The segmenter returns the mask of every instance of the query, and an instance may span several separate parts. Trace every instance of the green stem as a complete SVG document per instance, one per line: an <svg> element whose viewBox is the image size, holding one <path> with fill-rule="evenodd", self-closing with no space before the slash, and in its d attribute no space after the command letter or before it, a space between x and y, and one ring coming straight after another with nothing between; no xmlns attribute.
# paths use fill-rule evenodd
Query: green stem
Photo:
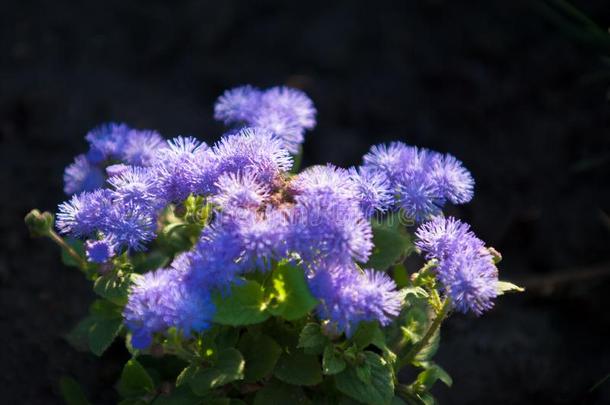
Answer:
<svg viewBox="0 0 610 405"><path fill-rule="evenodd" d="M441 308L436 317L421 340L416 343L406 354L399 363L399 370L408 364L410 364L418 353L425 347L438 329L443 321L446 317L449 311L450 305L449 299L446 298L443 302Z"/></svg>
<svg viewBox="0 0 610 405"><path fill-rule="evenodd" d="M64 239L55 232L53 230L49 230L48 233L49 238L53 241L68 253L79 265L82 270L86 270L87 264L83 257L80 256L70 245L66 243Z"/></svg>

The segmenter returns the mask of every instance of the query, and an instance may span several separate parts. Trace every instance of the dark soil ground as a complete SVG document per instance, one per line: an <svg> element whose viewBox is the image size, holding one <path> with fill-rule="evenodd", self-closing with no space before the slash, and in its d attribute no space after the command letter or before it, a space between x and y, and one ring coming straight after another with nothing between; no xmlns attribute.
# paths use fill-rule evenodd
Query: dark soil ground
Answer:
<svg viewBox="0 0 610 405"><path fill-rule="evenodd" d="M590 389L610 373L610 219L610 117L607 98L608 74L595 52L565 36L532 6L536 1L452 1L448 0L299 2L186 1L182 2L49 2L21 0L0 5L0 404L58 404L57 381L62 374L72 375L84 384L95 404L116 402L113 386L127 353L117 344L100 359L74 350L61 338L85 313L93 297L88 284L77 272L61 265L56 248L45 240L30 240L21 220L30 207L53 210L62 199L61 182L62 168L87 147L82 137L89 128L108 120L124 121L138 127L158 129L167 136L191 133L209 142L219 137L222 128L212 120L212 102L224 89L243 83L265 86L284 83L304 88L319 108L319 125L305 143L306 163L357 164L371 143L396 139L456 154L471 169L478 183L474 202L453 211L472 224L478 235L503 252L502 277L525 284L527 293L499 299L494 310L479 319L456 315L445 326L438 360L454 378L454 388L434 388L442 402L450 404L542 403L610 403L610 381ZM610 8L605 0L576 2L604 27L610 25Z"/></svg>

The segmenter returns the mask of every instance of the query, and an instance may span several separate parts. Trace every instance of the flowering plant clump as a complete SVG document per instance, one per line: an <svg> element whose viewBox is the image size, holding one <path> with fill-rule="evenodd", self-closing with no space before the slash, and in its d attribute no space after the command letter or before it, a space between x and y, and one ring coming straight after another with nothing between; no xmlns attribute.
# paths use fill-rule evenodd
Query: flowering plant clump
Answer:
<svg viewBox="0 0 610 405"><path fill-rule="evenodd" d="M441 323L452 311L480 315L491 308L497 295L520 288L498 280L499 254L474 235L467 223L441 214L445 203L464 204L473 198L474 179L456 157L396 142L373 146L359 167L344 169L329 164L296 170L304 134L315 126L316 111L311 100L301 91L284 87L261 90L246 85L225 92L215 104L215 116L231 129L211 147L191 136L165 140L156 132L112 123L95 128L85 136L91 147L64 171L64 190L70 198L59 205L56 216L34 210L25 219L33 235L50 237L61 246L65 263L82 269L99 297L91 306L89 315L67 336L72 344L101 355L117 337L122 337L133 358L126 363L117 387L124 404L195 404L342 403L389 404L434 402L429 390L437 380L451 386L451 377L432 360L439 344ZM423 267L410 275L403 263L407 255L421 254ZM396 376L404 366L421 369L413 382L403 384ZM63 380L62 389L68 400L78 394L73 380Z"/></svg>

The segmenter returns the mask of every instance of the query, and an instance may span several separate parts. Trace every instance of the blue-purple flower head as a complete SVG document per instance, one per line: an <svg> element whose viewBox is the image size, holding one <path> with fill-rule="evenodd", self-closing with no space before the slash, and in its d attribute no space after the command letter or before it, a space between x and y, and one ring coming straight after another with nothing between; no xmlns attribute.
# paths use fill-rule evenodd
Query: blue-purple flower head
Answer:
<svg viewBox="0 0 610 405"><path fill-rule="evenodd" d="M287 222L282 212L270 208L263 212L237 208L220 214L215 221L203 230L201 237L195 248L176 264L182 268L188 267L191 271L191 277L199 280L197 284L210 288L217 288L226 289L235 279L240 274L257 269L266 270L270 267L271 261L282 259L286 253L286 242Z"/></svg>
<svg viewBox="0 0 610 405"><path fill-rule="evenodd" d="M313 293L321 302L317 309L318 314L321 318L330 320L336 324L338 330L349 336L355 331L358 324L363 321L377 321L383 326L388 325L399 313L404 300L404 293L398 290L395 283L387 274L370 270L361 271L352 264L343 264L341 265L332 265L316 269L309 279L309 284Z"/></svg>
<svg viewBox="0 0 610 405"><path fill-rule="evenodd" d="M206 144L192 137L177 137L170 140L159 149L153 163L153 171L159 193L165 201L174 202L181 202L191 193L200 194L206 194L211 191L213 182L216 175L215 164L211 156L211 152Z"/></svg>
<svg viewBox="0 0 610 405"><path fill-rule="evenodd" d="M158 132L150 130L137 130L133 129L128 132L121 151L120 152L120 156L122 161L127 164L137 166L150 166L153 162L155 156L158 151L164 144L164 140Z"/></svg>
<svg viewBox="0 0 610 405"><path fill-rule="evenodd" d="M245 128L236 133L225 136L213 146L212 150L217 163L218 174L248 172L256 173L258 181L263 185L273 188L283 173L289 171L292 166L292 158L287 150L283 148L281 143L270 131L260 128Z"/></svg>
<svg viewBox="0 0 610 405"><path fill-rule="evenodd" d="M226 91L218 100L215 105L215 118L226 123L265 128L281 141L283 147L293 154L298 153L300 146L304 139L305 130L311 130L316 124L315 116L316 111L312 101L306 94L299 90L286 87L274 87L264 91L248 86L243 86Z"/></svg>
<svg viewBox="0 0 610 405"><path fill-rule="evenodd" d="M59 205L58 210L56 225L60 233L76 237L83 237L92 235L98 232L112 238L118 248L127 248L133 250L143 250L147 242L151 241L155 237L156 223L155 212L148 207L132 203L125 203L114 199L112 191L105 189L101 189L91 192L84 192L74 196L69 200Z"/></svg>
<svg viewBox="0 0 610 405"><path fill-rule="evenodd" d="M75 195L69 200L59 205L57 214L56 226L60 233L69 235L75 237L89 236L99 229L105 226L107 216L112 206L111 192L105 189L101 189L91 192L84 192Z"/></svg>
<svg viewBox="0 0 610 405"><path fill-rule="evenodd" d="M305 195L309 196L316 195L327 195L331 194L340 199L349 200L354 200L357 198L356 193L358 192L357 187L350 176L350 173L345 169L337 167L331 164L325 165L318 165L310 167L304 170L292 180L290 187L295 195Z"/></svg>
<svg viewBox="0 0 610 405"><path fill-rule="evenodd" d="M160 202L158 189L154 172L147 168L133 166L129 167L120 174L110 177L108 181L113 190L113 198L117 203L126 204L131 204L140 205L146 207L154 207L158 206Z"/></svg>
<svg viewBox="0 0 610 405"><path fill-rule="evenodd" d="M237 87L226 91L219 97L214 107L214 118L227 124L244 123L248 122L256 113L260 107L262 92L258 89L247 85L245 86Z"/></svg>
<svg viewBox="0 0 610 405"><path fill-rule="evenodd" d="M209 291L189 284L183 272L175 269L160 269L145 274L137 279L131 290L124 312L125 324L132 333L132 346L137 349L146 349L152 342L154 333L163 331L174 326L188 338L192 332L201 332L209 327L215 310Z"/></svg>
<svg viewBox="0 0 610 405"><path fill-rule="evenodd" d="M297 253L305 260L312 262L322 260L344 262L351 259L366 263L373 247L372 238L372 231L370 223L364 216L358 205L350 201L331 194L304 194L298 196L296 205L292 209L289 215L289 244L291 249Z"/></svg>
<svg viewBox="0 0 610 405"><path fill-rule="evenodd" d="M483 242L472 233L468 225L454 218L437 217L430 221L421 225L416 232L417 240L415 244L430 259L438 259L437 276L456 309L461 312L472 312L479 315L493 306L493 300L497 294L498 273L490 253L485 247Z"/></svg>
<svg viewBox="0 0 610 405"><path fill-rule="evenodd" d="M224 209L239 208L247 208L256 209L262 205L265 200L269 195L268 189L258 182L254 173L248 171L241 173L226 173L220 176L216 183L217 193L211 200Z"/></svg>
<svg viewBox="0 0 610 405"><path fill-rule="evenodd" d="M91 262L100 264L108 262L116 253L116 244L112 237L108 237L98 240L88 240L85 244L85 249L87 260Z"/></svg>
<svg viewBox="0 0 610 405"><path fill-rule="evenodd" d="M106 160L116 160L120 159L123 148L131 128L124 124L120 123L107 123L93 129L86 134L85 139L89 142L90 148L86 158L93 164L98 164Z"/></svg>
<svg viewBox="0 0 610 405"><path fill-rule="evenodd" d="M363 213L368 218L372 216L376 213L384 213L393 207L394 201L394 194L387 177L384 172L369 170L360 166L360 168L350 168L349 173L350 178L354 184L355 192L355 198L358 200Z"/></svg>
<svg viewBox="0 0 610 405"><path fill-rule="evenodd" d="M394 142L387 145L382 144L373 146L370 152L364 156L364 168L368 171L383 173L387 178L393 190L396 194L398 206L409 216L419 222L423 221L439 214L447 201L457 204L466 203L473 197L474 182L471 175L455 157L428 150L406 145L400 142Z"/></svg>
<svg viewBox="0 0 610 405"><path fill-rule="evenodd" d="M76 157L74 162L65 169L63 178L64 180L64 192L69 195L70 195L84 191L92 191L102 186L104 182L104 175L101 169L91 164L83 154Z"/></svg>

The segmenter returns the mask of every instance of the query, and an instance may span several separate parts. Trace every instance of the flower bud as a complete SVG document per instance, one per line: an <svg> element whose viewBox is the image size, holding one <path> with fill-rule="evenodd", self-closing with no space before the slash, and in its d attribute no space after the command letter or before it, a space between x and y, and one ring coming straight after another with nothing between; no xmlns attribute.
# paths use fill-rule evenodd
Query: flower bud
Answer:
<svg viewBox="0 0 610 405"><path fill-rule="evenodd" d="M31 236L35 237L39 237L46 236L52 229L54 222L54 217L51 213L46 211L42 213L38 209L33 209L26 215L24 221L29 230Z"/></svg>

